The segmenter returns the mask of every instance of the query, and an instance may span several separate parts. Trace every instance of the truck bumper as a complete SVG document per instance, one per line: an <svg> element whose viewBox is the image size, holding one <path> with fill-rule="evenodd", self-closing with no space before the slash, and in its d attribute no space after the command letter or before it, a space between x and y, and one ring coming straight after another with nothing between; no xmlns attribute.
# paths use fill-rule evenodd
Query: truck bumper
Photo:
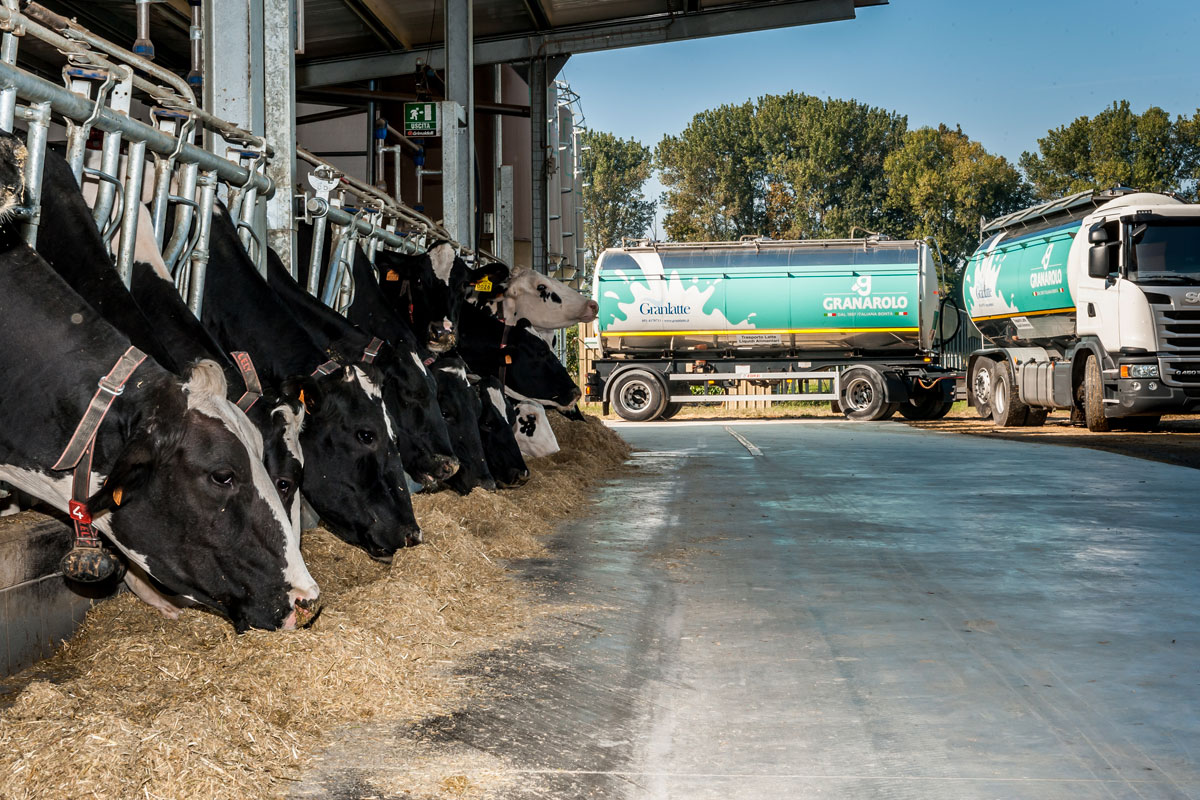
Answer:
<svg viewBox="0 0 1200 800"><path fill-rule="evenodd" d="M1190 414L1200 410L1200 392L1190 391L1181 387L1168 386L1159 379L1119 379L1117 383L1116 404L1108 404L1107 416L1113 418L1144 415Z"/></svg>

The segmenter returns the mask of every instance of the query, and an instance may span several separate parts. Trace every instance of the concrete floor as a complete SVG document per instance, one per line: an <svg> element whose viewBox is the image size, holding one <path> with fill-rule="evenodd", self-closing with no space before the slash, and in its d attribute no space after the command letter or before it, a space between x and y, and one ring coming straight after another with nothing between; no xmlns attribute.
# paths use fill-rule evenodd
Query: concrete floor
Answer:
<svg viewBox="0 0 1200 800"><path fill-rule="evenodd" d="M553 584L551 598L583 602L591 608L560 620L553 636L483 660L472 669L490 675L493 694L468 711L413 729L385 724L344 738L295 792L295 797L383 797L416 765L386 744L417 737L449 753L483 755L501 765L509 780L494 796L506 798L876 798L926 800L1200 797L1200 472L1088 450L928 433L892 423L674 423L619 426L638 451L635 472L604 487L592 515L566 525L555 541L561 557L527 565L530 577Z"/></svg>

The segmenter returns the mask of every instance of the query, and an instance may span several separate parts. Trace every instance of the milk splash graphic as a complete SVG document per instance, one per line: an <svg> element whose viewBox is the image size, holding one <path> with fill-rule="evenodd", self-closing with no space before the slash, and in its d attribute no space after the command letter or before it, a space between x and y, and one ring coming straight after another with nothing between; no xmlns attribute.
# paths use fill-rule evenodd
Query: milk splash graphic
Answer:
<svg viewBox="0 0 1200 800"><path fill-rule="evenodd" d="M722 279L706 282L703 288L695 277L685 284L676 271L669 276L664 275L661 261L653 254L635 254L642 274L629 275L621 271L617 272L627 283L632 299L624 302L616 292L606 291L603 296L617 301L617 306L624 316L623 320L617 317L605 328L610 331L643 330L650 324L657 330L751 330L756 327L749 317L736 323L729 321L718 307L706 312L705 307ZM670 309L670 313L643 313L643 307L650 309ZM687 309L682 314L679 309Z"/></svg>

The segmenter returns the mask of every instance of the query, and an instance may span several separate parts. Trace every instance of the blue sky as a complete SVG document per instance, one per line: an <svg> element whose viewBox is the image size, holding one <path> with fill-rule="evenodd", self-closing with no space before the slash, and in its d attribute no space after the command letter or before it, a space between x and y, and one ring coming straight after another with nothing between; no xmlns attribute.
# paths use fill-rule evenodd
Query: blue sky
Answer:
<svg viewBox="0 0 1200 800"><path fill-rule="evenodd" d="M1093 115L1118 99L1128 99L1138 113L1154 104L1174 115L1193 115L1200 106L1200 0L892 0L889 5L859 9L856 20L572 56L561 74L580 95L588 127L638 139L651 148L665 135L681 132L696 113L712 107L792 90L822 97L850 98L907 114L909 127L955 123L989 150L1015 162L1023 150L1035 150L1038 136L1081 115ZM650 197L661 191L656 181L647 187Z"/></svg>

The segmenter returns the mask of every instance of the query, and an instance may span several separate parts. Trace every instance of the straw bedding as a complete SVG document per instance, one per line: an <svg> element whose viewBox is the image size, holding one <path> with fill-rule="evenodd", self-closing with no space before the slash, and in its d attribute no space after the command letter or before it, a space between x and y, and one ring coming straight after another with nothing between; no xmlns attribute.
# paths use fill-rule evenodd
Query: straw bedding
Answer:
<svg viewBox="0 0 1200 800"><path fill-rule="evenodd" d="M283 796L329 732L340 724L372 718L411 721L452 710L479 689L447 667L473 653L503 645L537 618L538 611L524 586L507 574L502 560L543 555L539 536L551 531L556 521L580 510L594 481L618 467L629 454L623 442L594 419L574 423L552 416L563 452L529 464L534 477L521 489L459 497L444 493L413 498L427 543L398 553L392 565L379 564L320 529L305 533L304 556L323 593L324 611L307 631L235 634L228 623L207 612L188 610L176 621L165 620L127 593L94 607L79 634L52 658L18 677L25 687L0 716L0 798L243 798Z"/></svg>

